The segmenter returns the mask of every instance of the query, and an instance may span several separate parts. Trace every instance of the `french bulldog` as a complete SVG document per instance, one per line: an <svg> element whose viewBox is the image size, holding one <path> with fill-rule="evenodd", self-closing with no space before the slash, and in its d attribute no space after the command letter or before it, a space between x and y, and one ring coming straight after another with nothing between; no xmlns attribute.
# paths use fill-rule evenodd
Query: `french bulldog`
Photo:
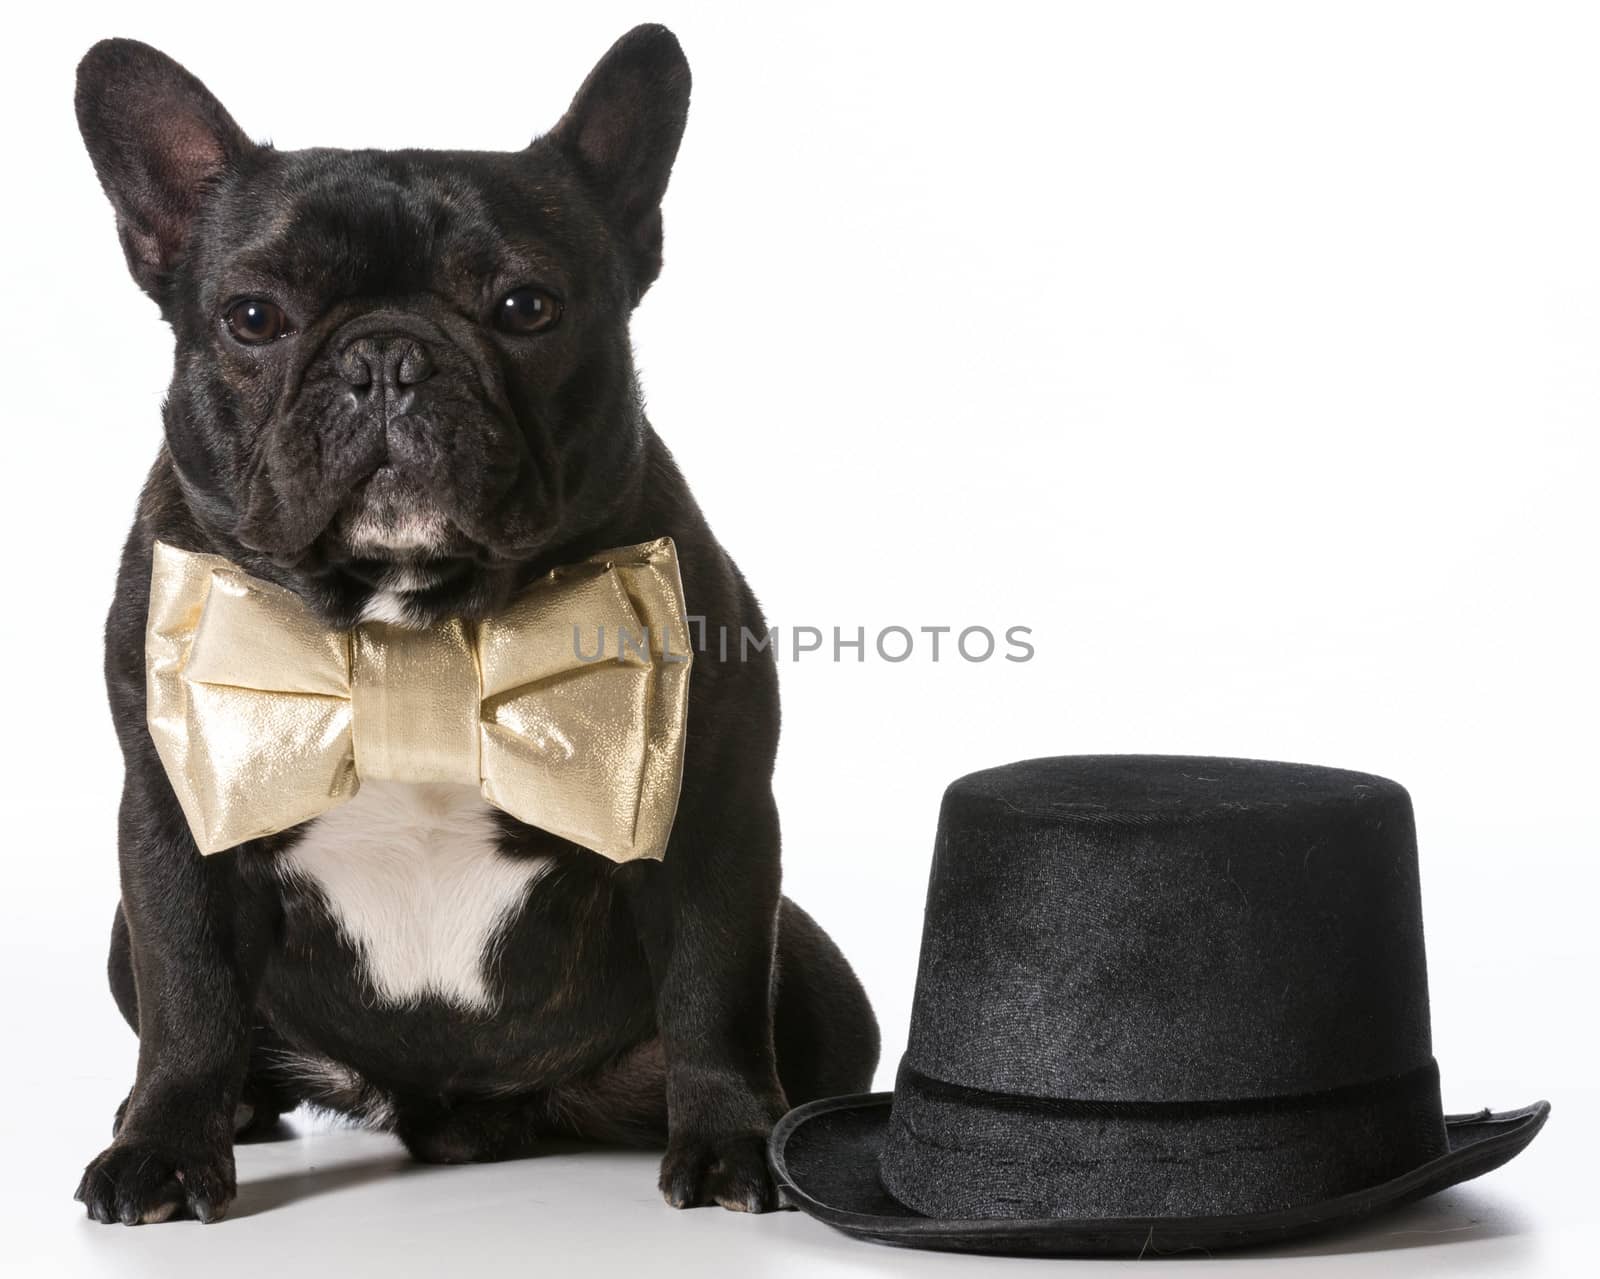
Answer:
<svg viewBox="0 0 1600 1279"><path fill-rule="evenodd" d="M77 69L76 114L132 274L176 335L162 447L142 490L107 623L106 680L126 772L118 825L121 888L108 961L112 993L140 1041L136 1074L107 1149L89 1164L76 1194L97 1222L220 1219L236 1195L234 1142L271 1133L303 1102L391 1131L418 1160L449 1163L529 1156L552 1136L665 1147L658 1183L667 1204L761 1211L775 1206L763 1137L790 1103L867 1088L879 1056L878 1028L861 986L835 944L780 891L780 828L771 785L780 716L772 654L695 654L680 802L664 859L618 864L489 808L472 787L373 781L343 806L281 833L202 858L147 731L144 644L154 541L216 555L292 592L331 628L375 619L410 628L488 616L549 570L602 550L669 536L675 539L687 601L706 629L762 628L757 602L644 413L630 348L630 315L662 268L662 200L687 117L691 75L676 38L662 26L639 26L609 49L555 127L518 152L279 149L252 142L198 79L156 49L122 38L94 45Z"/></svg>

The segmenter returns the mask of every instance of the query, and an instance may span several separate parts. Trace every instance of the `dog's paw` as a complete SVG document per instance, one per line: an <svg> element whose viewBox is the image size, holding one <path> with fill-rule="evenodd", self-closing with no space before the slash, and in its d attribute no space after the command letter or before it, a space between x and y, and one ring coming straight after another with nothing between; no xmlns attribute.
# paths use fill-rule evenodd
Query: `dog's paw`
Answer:
<svg viewBox="0 0 1600 1279"><path fill-rule="evenodd" d="M118 1139L86 1168L75 1197L85 1205L89 1217L101 1223L154 1224L181 1215L209 1223L223 1218L237 1190L231 1153L211 1154L178 1151L150 1141Z"/></svg>
<svg viewBox="0 0 1600 1279"><path fill-rule="evenodd" d="M733 1211L765 1213L778 1207L775 1188L767 1165L765 1136L757 1134L745 1134L712 1140L672 1139L662 1162L659 1184L664 1199L671 1207L684 1208L716 1204Z"/></svg>

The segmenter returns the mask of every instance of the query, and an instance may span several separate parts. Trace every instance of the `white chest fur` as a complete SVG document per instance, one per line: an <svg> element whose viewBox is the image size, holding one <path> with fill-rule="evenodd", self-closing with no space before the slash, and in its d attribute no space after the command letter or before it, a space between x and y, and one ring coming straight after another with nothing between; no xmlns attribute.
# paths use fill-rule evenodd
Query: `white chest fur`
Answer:
<svg viewBox="0 0 1600 1279"><path fill-rule="evenodd" d="M473 787L373 781L365 783L353 799L319 818L285 858L283 873L316 885L343 936L360 952L368 979L381 1001L400 1005L431 996L467 1009L488 1011L494 1005L485 978L486 964L504 930L548 865L546 860L515 860L499 853L493 812Z"/></svg>

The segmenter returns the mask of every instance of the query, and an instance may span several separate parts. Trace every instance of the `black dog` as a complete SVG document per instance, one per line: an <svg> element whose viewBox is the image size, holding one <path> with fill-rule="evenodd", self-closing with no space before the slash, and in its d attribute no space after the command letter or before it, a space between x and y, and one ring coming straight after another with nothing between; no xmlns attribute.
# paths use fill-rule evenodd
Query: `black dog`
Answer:
<svg viewBox="0 0 1600 1279"><path fill-rule="evenodd" d="M235 1193L233 1142L307 1101L392 1129L418 1159L452 1162L522 1156L550 1135L666 1145L659 1184L669 1204L772 1208L763 1137L788 1103L867 1087L878 1056L878 1030L859 983L829 938L780 892L778 820L770 785L779 723L775 667L765 651L725 663L703 653L692 674L682 797L665 861L618 865L489 809L469 788L373 783L343 807L281 834L201 859L147 732L143 640L154 540L220 555L295 592L331 626L376 618L409 626L490 614L546 570L608 547L674 537L690 608L712 628L761 628L758 604L643 414L629 344L629 315L661 268L661 201L686 119L690 74L676 39L662 27L638 27L605 55L556 127L520 153L276 150L252 143L199 81L158 51L124 39L97 44L78 68L77 114L133 274L176 333L163 449L144 487L107 626L107 680L127 773L118 823L122 887L110 958L112 991L141 1039L137 1075L109 1147L88 1168L77 1193L97 1221L220 1217Z"/></svg>

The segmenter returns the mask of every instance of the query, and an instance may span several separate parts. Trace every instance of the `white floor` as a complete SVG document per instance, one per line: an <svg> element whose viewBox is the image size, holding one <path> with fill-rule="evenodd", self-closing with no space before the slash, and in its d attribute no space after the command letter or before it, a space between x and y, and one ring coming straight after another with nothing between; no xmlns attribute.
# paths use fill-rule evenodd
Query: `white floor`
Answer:
<svg viewBox="0 0 1600 1279"><path fill-rule="evenodd" d="M239 1148L240 1194L228 1219L208 1227L189 1222L134 1228L91 1224L70 1197L79 1169L104 1136L116 1090L113 1079L98 1074L45 1081L43 1095L14 1097L3 1127L4 1242L0 1244L0 1273L22 1277L158 1276L162 1279L345 1276L519 1275L642 1276L963 1276L1071 1265L1074 1274L1110 1273L1127 1263L1025 1261L906 1252L855 1242L795 1212L748 1217L711 1209L675 1213L661 1204L654 1187L655 1157L645 1153L569 1152L509 1164L444 1168L413 1165L391 1139L297 1115L287 1140ZM1511 1166L1358 1230L1299 1247L1204 1260L1178 1259L1142 1263L1258 1274L1376 1275L1405 1274L1563 1275L1589 1273L1596 1236L1591 1174L1570 1171L1584 1166L1576 1126L1564 1124L1559 1109L1537 1143Z"/></svg>

